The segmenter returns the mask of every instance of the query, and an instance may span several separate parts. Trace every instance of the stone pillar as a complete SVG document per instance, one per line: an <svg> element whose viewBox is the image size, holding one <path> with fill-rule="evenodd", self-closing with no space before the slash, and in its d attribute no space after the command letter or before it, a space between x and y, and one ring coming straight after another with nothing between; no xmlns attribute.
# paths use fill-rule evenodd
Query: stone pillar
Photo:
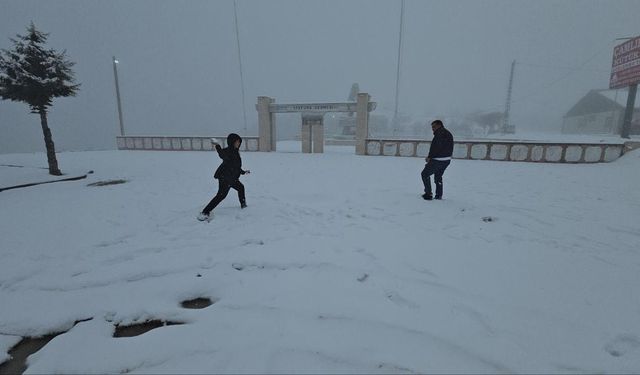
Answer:
<svg viewBox="0 0 640 375"><path fill-rule="evenodd" d="M302 132L301 136L302 144L302 153L322 153L324 144L323 114L316 114L302 113Z"/></svg>
<svg viewBox="0 0 640 375"><path fill-rule="evenodd" d="M274 113L270 113L271 133L271 137L270 135L271 141L271 151L277 151L277 133L276 118L276 114Z"/></svg>
<svg viewBox="0 0 640 375"><path fill-rule="evenodd" d="M313 150L313 153L323 153L324 143L324 135L323 116L319 115L317 120L312 124Z"/></svg>
<svg viewBox="0 0 640 375"><path fill-rule="evenodd" d="M276 151L275 115L269 111L269 105L274 103L275 99L265 96L259 96L256 108L258 112L259 142L259 151L263 152Z"/></svg>
<svg viewBox="0 0 640 375"><path fill-rule="evenodd" d="M302 153L312 153L312 137L311 124L308 118L303 114L302 117L302 130L301 134L302 148Z"/></svg>
<svg viewBox="0 0 640 375"><path fill-rule="evenodd" d="M359 93L357 97L356 116L356 155L366 155L366 140L368 137L368 112L369 102L370 96L366 93Z"/></svg>

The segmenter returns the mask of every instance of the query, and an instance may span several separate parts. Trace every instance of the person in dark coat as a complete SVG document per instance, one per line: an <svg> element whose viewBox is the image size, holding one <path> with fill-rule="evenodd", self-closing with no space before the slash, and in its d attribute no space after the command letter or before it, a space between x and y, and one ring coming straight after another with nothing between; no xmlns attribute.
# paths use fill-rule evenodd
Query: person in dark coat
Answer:
<svg viewBox="0 0 640 375"><path fill-rule="evenodd" d="M450 163L453 152L454 143L452 134L445 128L441 120L436 120L431 123L434 136L430 146L429 154L426 159L426 164L421 174L422 179L424 186L424 194L421 196L426 200L431 200L434 198L432 192L430 177L433 174L436 187L435 199L442 199L443 191L443 175Z"/></svg>
<svg viewBox="0 0 640 375"><path fill-rule="evenodd" d="M240 204L243 209L247 207L246 202L244 185L239 180L239 176L250 173L250 170L242 170L242 162L239 151L242 139L239 135L232 133L227 136L227 148L222 148L214 139L212 142L219 156L223 161L214 173L214 178L218 180L219 186L217 194L207 205L198 216L198 220L203 221L209 221L211 212L226 196L231 188L237 191Z"/></svg>

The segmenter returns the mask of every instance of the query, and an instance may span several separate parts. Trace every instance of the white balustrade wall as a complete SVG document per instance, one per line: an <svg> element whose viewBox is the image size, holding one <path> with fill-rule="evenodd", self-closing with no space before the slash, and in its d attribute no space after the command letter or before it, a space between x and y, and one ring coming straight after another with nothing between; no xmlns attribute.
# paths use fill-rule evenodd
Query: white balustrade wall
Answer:
<svg viewBox="0 0 640 375"><path fill-rule="evenodd" d="M587 163L610 162L617 159L625 153L640 147L640 142L612 143L553 143L549 142L521 141L461 140L454 143L453 159L508 161L562 163ZM210 142L211 137L191 136L120 136L116 137L118 150L181 151L210 151L214 149ZM425 140L374 139L369 137L366 141L365 155L380 156L427 157L431 141ZM259 151L259 137L243 137L241 151ZM213 137L225 142L227 137Z"/></svg>
<svg viewBox="0 0 640 375"><path fill-rule="evenodd" d="M481 141L461 140L454 143L453 159L535 162L564 163L587 163L610 162L620 157L624 152L640 146L635 142L602 144L598 143L559 143L526 141L496 141L486 140ZM366 155L381 156L426 157L430 147L430 141L425 140L373 139L369 137L366 141Z"/></svg>
<svg viewBox="0 0 640 375"><path fill-rule="evenodd" d="M212 151L213 147L210 141L211 137L185 136L116 136L117 148L120 150L179 151ZM240 150L243 151L259 151L259 141L258 137L243 137L243 141ZM221 141L226 142L226 136L222 137L213 137ZM226 147L226 145L221 146Z"/></svg>

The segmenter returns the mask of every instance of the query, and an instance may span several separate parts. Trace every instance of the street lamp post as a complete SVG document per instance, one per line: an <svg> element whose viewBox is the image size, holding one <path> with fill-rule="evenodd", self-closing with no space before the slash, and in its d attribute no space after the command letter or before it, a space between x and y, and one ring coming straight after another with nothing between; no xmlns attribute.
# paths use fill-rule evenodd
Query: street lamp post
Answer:
<svg viewBox="0 0 640 375"><path fill-rule="evenodd" d="M234 1L234 13L235 27L237 46L237 50L239 65L240 78L242 99L242 105L244 124L244 135L247 135L247 122L245 102L245 93L243 75L243 71L241 53L239 35L238 24L237 9L237 5L235 0Z"/></svg>
<svg viewBox="0 0 640 375"><path fill-rule="evenodd" d="M119 117L120 135L123 136L125 135L124 128L121 101L119 86L118 76L117 69L117 65L119 62L114 55L112 58L115 84L117 103L118 113Z"/></svg>
<svg viewBox="0 0 640 375"><path fill-rule="evenodd" d="M402 50L403 34L403 27L404 15L405 1L401 0L400 18L399 35L398 49L397 62L396 83L395 94L395 103L393 121L393 131L395 136L398 125L398 107L399 89L399 85L401 69L401 54Z"/></svg>

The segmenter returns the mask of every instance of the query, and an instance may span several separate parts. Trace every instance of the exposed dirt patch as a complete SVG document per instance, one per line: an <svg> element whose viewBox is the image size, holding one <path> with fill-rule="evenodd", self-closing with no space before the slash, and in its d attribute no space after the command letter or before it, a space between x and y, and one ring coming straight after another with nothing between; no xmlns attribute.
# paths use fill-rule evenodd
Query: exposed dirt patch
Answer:
<svg viewBox="0 0 640 375"><path fill-rule="evenodd" d="M28 337L24 338L17 344L8 351L11 359L1 364L0 365L0 374L21 374L28 368L26 363L28 356L38 351L54 338L60 334L65 333L63 332L53 334L34 338Z"/></svg>
<svg viewBox="0 0 640 375"><path fill-rule="evenodd" d="M0 187L0 192L7 190L17 189L22 188L29 187L46 184L54 183L58 182L75 181L87 178L87 174L81 176L64 178L55 180L49 181L30 183L12 186L6 187ZM94 173L91 171L87 173Z"/></svg>
<svg viewBox="0 0 640 375"><path fill-rule="evenodd" d="M24 337L23 339L10 349L8 353L11 357L8 361L0 364L0 374L22 374L27 368L27 358L41 349L54 338L69 331L63 331L39 337ZM79 323L93 319L91 318L83 320L75 321L74 326Z"/></svg>
<svg viewBox="0 0 640 375"><path fill-rule="evenodd" d="M115 331L112 337L132 337L141 335L151 330L165 326L178 325L185 324L181 322L166 321L158 320L149 320L142 323L138 323L130 325L115 325Z"/></svg>
<svg viewBox="0 0 640 375"><path fill-rule="evenodd" d="M108 180L100 181L88 184L87 186L96 187L107 186L112 185L123 184L128 182L128 180L122 179L118 179L114 180Z"/></svg>

